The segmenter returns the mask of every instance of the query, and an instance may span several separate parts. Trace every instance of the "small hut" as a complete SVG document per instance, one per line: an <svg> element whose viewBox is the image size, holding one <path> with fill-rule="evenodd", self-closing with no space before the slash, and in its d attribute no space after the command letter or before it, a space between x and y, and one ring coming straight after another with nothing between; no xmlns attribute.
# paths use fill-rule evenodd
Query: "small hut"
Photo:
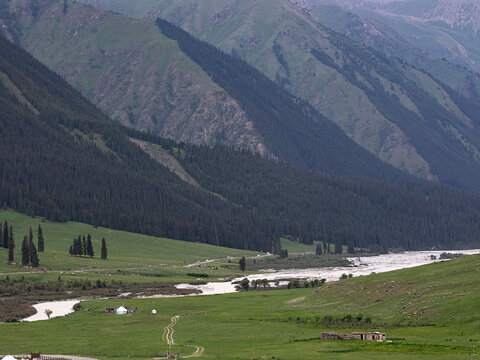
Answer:
<svg viewBox="0 0 480 360"><path fill-rule="evenodd" d="M125 315L129 312L128 311L125 307L121 306L120 307L116 309L116 314L119 315Z"/></svg>

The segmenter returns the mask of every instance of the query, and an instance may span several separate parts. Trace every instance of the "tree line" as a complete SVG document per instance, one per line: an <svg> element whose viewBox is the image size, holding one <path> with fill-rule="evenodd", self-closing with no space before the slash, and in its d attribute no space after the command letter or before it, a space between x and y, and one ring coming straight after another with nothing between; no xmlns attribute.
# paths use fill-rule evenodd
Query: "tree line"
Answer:
<svg viewBox="0 0 480 360"><path fill-rule="evenodd" d="M87 233L87 237L80 235L73 239L72 245L70 245L69 252L70 256L89 256L91 259L95 254L91 235ZM107 249L106 242L105 238L102 238L101 253L101 259L107 259Z"/></svg>
<svg viewBox="0 0 480 360"><path fill-rule="evenodd" d="M24 267L30 265L33 267L39 267L39 261L38 252L45 252L45 241L41 225L39 225L37 231L37 246L35 245L33 231L31 227L30 227L28 236L24 236L21 249L22 259L21 263ZM4 221L3 228L0 224L0 248L8 249L8 262L13 264L14 258L15 244L13 226L8 224L8 221Z"/></svg>

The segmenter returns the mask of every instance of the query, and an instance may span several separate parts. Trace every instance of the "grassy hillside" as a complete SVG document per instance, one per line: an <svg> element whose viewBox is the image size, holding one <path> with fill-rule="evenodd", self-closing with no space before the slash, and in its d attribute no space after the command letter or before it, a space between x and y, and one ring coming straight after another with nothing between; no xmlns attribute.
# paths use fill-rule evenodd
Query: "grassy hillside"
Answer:
<svg viewBox="0 0 480 360"><path fill-rule="evenodd" d="M158 16L174 23L201 39L245 60L294 94L310 102L324 115L336 122L350 137L374 154L393 165L427 179L437 179L450 185L472 188L477 187L474 172L480 171L477 155L480 142L478 138L478 109L475 101L459 100L448 87L431 78L421 80L417 75L414 68L355 43L321 25L287 0L275 1L222 1L216 0L185 2L160 1L155 3L145 0L132 6L122 1L95 1L100 5L137 14L143 8L143 14L152 17ZM438 90L442 93L440 98L435 95Z"/></svg>
<svg viewBox="0 0 480 360"><path fill-rule="evenodd" d="M193 353L196 346L203 348L202 357L209 359L243 359L247 358L292 359L326 356L330 359L470 359L478 353L480 338L477 331L480 319L476 305L479 300L478 280L479 256L470 256L459 260L389 273L351 279L329 284L314 290L304 289L266 292L262 291L203 297L168 299L143 299L88 301L82 306L90 308L89 312L80 311L65 318L35 323L1 324L4 335L0 339L0 345L5 352L16 353L24 346L26 350L53 353L72 353L92 356L101 359L121 359L159 356L170 348L162 340L163 328L169 324L172 316L179 316L173 335L175 344L170 350L187 355ZM386 331L389 341L384 343L353 341L320 341L319 337L323 331L353 332L367 330ZM138 307L138 313L122 317L101 313L102 308L121 304ZM359 315L372 318L370 322L351 323L347 322L331 323L324 316L341 317ZM149 314L154 307L158 311L156 317ZM40 335L46 332L52 335L46 339ZM103 335L91 337L92 333Z"/></svg>
<svg viewBox="0 0 480 360"><path fill-rule="evenodd" d="M225 258L229 256L238 257L242 255L256 255L256 253L246 251L224 248L205 244L193 243L114 230L76 222L59 223L46 221L39 217L35 218L9 210L0 210L0 220L2 227L6 220L9 225L13 226L16 244L15 258L19 263L21 259L21 242L24 236L28 235L30 226L34 231L34 236L36 240L38 224L42 226L43 231L46 242L46 251L40 254L41 267L48 270L106 269L112 271L132 268L145 269L152 267L160 268L164 265L184 265L208 259ZM86 235L91 234L96 256L92 259L69 256L68 251L73 239L79 235ZM20 266L12 266L6 264L8 252L0 249L0 273L30 271ZM101 239L106 238L108 250L108 261L100 260Z"/></svg>

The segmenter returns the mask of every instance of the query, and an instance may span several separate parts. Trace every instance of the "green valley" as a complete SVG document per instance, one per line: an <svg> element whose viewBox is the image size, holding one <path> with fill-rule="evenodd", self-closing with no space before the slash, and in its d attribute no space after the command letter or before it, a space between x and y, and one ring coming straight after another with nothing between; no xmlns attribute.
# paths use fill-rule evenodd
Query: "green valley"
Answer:
<svg viewBox="0 0 480 360"><path fill-rule="evenodd" d="M29 323L0 325L3 335L0 339L2 351L17 353L24 350L48 353L80 354L103 359L151 358L160 356L167 351L189 355L202 348L200 357L214 359L243 359L248 358L287 359L325 357L332 359L411 359L468 359L478 353L480 340L477 330L480 319L475 311L480 295L478 289L479 256L470 256L444 263L438 263L417 268L329 283L315 290L307 289L272 291L256 291L214 296L167 299L96 300L82 303L82 308L88 308L89 312L79 311L65 318ZM385 331L389 341L379 343L355 340L347 341L321 341L320 336L323 331L353 332L368 330ZM103 308L122 304L138 308L138 312L123 317L101 313ZM169 347L162 339L162 332L174 316L178 316L172 335L175 345ZM151 309L157 309L157 315L151 315ZM354 317L371 320L359 321ZM51 335L45 339L44 333Z"/></svg>

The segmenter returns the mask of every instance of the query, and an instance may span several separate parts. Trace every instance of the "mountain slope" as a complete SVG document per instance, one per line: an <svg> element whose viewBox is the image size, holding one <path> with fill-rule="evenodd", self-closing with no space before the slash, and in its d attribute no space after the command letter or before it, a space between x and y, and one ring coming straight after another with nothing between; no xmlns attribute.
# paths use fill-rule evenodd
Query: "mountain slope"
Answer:
<svg viewBox="0 0 480 360"><path fill-rule="evenodd" d="M476 156L480 147L478 127L478 103L466 99L430 76L402 62L361 46L323 26L288 0L239 1L233 0L154 1L144 0L133 3L123 1L94 0L94 3L133 14L142 14L151 17L160 17L173 22L199 38L247 61L289 91L312 104L322 114L336 122L348 136L384 161L423 178L472 189L479 188L476 179L480 172L480 165Z"/></svg>
<svg viewBox="0 0 480 360"><path fill-rule="evenodd" d="M162 35L151 22L130 19L76 3L54 1L11 1L1 4L7 7L0 10L0 22L11 24L2 30L7 36L61 75L91 101L113 118L124 125L183 141L200 144L226 144L271 156L260 135L237 102L211 80L197 65L181 52L177 45Z"/></svg>
<svg viewBox="0 0 480 360"><path fill-rule="evenodd" d="M394 185L357 178L334 178L301 171L287 165L263 159L245 152L237 152L227 148L211 148L177 143L148 134L124 128L107 118L61 79L22 50L0 37L0 132L3 140L0 149L0 204L22 212L44 216L50 220L76 220L91 224L191 241L256 250L278 250L280 235L290 235L306 243L323 240L382 250L392 247L411 249L437 247L478 247L480 200L478 196L422 182L405 182ZM176 160L175 173L160 165L152 148L160 149ZM151 146L146 151L131 140Z"/></svg>
<svg viewBox="0 0 480 360"><path fill-rule="evenodd" d="M32 16L28 16L36 7L22 7L12 2L11 15L17 23L28 22L19 38L24 47L68 79L90 99L126 125L143 130L151 130L142 126L142 113L145 111L164 125L154 133L180 141L207 144L224 144L254 151L289 163L302 168L333 175L353 174L380 179L395 179L402 176L399 172L377 159L354 143L335 125L320 115L307 104L293 97L249 66L212 48L206 49L205 58L185 54L178 44L163 36L151 21L133 20L75 3L64 2L66 8L56 1L50 0ZM148 96L152 94L174 99L167 104L168 112L155 111L159 105ZM129 110L136 108L139 112L128 115L132 122L122 120L123 110L118 115L116 108ZM208 94L213 87L219 96L206 101L197 98ZM100 81L100 98L91 87L91 79ZM215 65L215 57L222 57L224 69ZM155 84L148 85L155 72L161 73ZM201 119L187 114L185 107L200 115ZM178 76L185 81L170 80L179 71L183 72ZM208 58L211 68L199 63ZM137 44L147 41L143 48L137 49ZM142 60L150 49L154 53ZM135 100L131 103L129 91ZM176 64L173 68L165 62Z"/></svg>
<svg viewBox="0 0 480 360"><path fill-rule="evenodd" d="M359 16L338 6L319 5L313 0L309 0L308 4L300 5L321 23L340 33L344 34L351 39L377 50L389 56L397 57L430 74L467 98L472 100L480 98L480 75L451 63L444 59L431 58L428 53L415 46L385 23Z"/></svg>
<svg viewBox="0 0 480 360"><path fill-rule="evenodd" d="M308 0L314 3L321 4L334 4L345 8L357 14L389 25L398 33L417 47L422 49L433 59L445 58L449 61L480 73L480 4L475 0L433 0L420 2L413 0L397 0L382 2L373 0L359 1L331 0Z"/></svg>

